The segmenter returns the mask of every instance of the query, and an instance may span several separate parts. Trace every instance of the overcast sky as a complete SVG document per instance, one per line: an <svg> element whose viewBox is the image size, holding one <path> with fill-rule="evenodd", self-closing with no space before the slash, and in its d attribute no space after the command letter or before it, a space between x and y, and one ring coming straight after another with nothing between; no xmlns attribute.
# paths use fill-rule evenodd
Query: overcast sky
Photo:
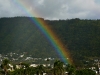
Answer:
<svg viewBox="0 0 100 75"><path fill-rule="evenodd" d="M88 19L100 19L100 0L0 0L0 17L7 17L22 16L29 15L26 13L26 9L30 12L35 12L33 13L32 14L32 16L36 16L35 15L34 13L38 13L38 16L42 17L46 19L69 19L73 18ZM25 8L21 8L23 7L19 4L20 2L24 4L27 8L23 9ZM14 2L14 1L18 1L19 2Z"/></svg>

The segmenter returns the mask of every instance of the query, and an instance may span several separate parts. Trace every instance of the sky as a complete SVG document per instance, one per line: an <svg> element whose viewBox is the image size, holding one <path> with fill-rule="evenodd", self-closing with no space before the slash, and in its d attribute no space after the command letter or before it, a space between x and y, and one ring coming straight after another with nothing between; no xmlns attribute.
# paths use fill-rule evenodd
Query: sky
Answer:
<svg viewBox="0 0 100 75"><path fill-rule="evenodd" d="M53 19L51 20L58 19L70 19L74 18L87 19L100 19L100 0L0 0L0 17L10 17L21 16L25 16L29 15L25 12L27 11L31 13L32 12L33 12L32 15L29 16L41 17L47 19ZM23 6L20 5L20 2L26 5L26 7L22 8ZM18 2L13 2L16 1ZM36 14L38 15L35 15Z"/></svg>

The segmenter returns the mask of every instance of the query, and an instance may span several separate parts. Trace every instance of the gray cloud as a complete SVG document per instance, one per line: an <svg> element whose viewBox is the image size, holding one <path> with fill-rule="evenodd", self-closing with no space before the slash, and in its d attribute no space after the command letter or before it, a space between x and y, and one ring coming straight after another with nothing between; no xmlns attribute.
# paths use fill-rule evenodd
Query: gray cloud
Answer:
<svg viewBox="0 0 100 75"><path fill-rule="evenodd" d="M12 16L10 17L15 16L20 16L29 15L25 12L28 11L31 13L32 13L33 16L38 16L49 19L61 19L74 18L89 19L98 19L100 18L99 14L100 16L100 1L98 0L16 0L14 3L14 0L0 0L0 17L7 17ZM20 3L24 4L24 7L23 7L18 3ZM38 15L35 15L36 14Z"/></svg>

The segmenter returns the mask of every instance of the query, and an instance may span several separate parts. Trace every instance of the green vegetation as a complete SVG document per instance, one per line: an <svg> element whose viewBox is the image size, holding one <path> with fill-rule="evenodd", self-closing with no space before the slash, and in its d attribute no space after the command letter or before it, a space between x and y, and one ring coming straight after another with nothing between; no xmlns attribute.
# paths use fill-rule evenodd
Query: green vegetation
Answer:
<svg viewBox="0 0 100 75"><path fill-rule="evenodd" d="M54 66L53 73L55 75L63 75L64 74L64 70L63 65L64 63L58 60L54 62Z"/></svg>
<svg viewBox="0 0 100 75"><path fill-rule="evenodd" d="M2 65L1 63L1 67L4 71L4 74L7 75L8 73L9 65L7 65L11 62L7 59L4 59Z"/></svg>
<svg viewBox="0 0 100 75"><path fill-rule="evenodd" d="M86 68L82 69L84 68L77 69L73 66L69 64L64 66L64 63L59 60L56 60L53 65L53 67L50 66L50 67L45 66L45 68L43 65L39 64L39 65L35 67L30 67L29 65L31 64L24 63L20 63L19 66L21 68L16 67L12 66L14 65L10 66L11 64L7 67L9 68L6 68L6 72L4 67L4 70L2 67L0 70L0 75L44 75L45 72L45 75L96 75L95 71L94 71L90 69L84 69ZM9 60L8 59L4 59L6 60L3 60L2 64L3 64L7 65Z"/></svg>
<svg viewBox="0 0 100 75"><path fill-rule="evenodd" d="M100 57L100 24L100 20L81 20L77 18L73 19L61 20L42 20L46 22L50 28L62 42L65 48L68 48L69 51L71 56L72 56L74 62L79 65L81 66L87 62L84 61L89 60L93 61L93 58L97 58L96 59ZM17 17L13 18L1 18L0 21L0 53L3 54L7 53L8 52L15 52L17 53L26 52L27 55L32 55L32 57L58 57L58 54L54 51L56 51L52 45L50 43L48 39L46 39L45 35L37 28L35 24L30 18L26 17ZM92 64L91 62L90 64Z"/></svg>
<svg viewBox="0 0 100 75"><path fill-rule="evenodd" d="M59 38L63 43L65 47L69 49L70 53L73 58L74 62L77 62L75 63L81 66L81 64L85 64L82 62L88 60L93 61L93 59L98 59L100 56L100 50L99 52L100 48L100 20L81 20L77 18L74 19L60 20L51 21L47 21L47 23L51 26L52 30L56 33Z"/></svg>
<svg viewBox="0 0 100 75"><path fill-rule="evenodd" d="M9 52L21 53L24 52L28 55L32 55L34 58L37 57L56 57L57 55L54 49L50 43L46 38L44 34L40 31L30 19L25 17L18 17L14 18L4 18L0 19L0 52L1 54L5 54Z"/></svg>
<svg viewBox="0 0 100 75"><path fill-rule="evenodd" d="M80 69L82 70L77 70L75 75L96 75L95 72L89 69Z"/></svg>

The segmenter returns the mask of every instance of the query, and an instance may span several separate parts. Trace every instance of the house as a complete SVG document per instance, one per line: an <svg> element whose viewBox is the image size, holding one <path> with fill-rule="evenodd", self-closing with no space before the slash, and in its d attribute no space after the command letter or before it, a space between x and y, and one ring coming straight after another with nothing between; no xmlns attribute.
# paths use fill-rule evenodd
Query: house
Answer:
<svg viewBox="0 0 100 75"><path fill-rule="evenodd" d="M8 72L9 71L14 71L14 69L12 64L8 64L9 66Z"/></svg>
<svg viewBox="0 0 100 75"><path fill-rule="evenodd" d="M28 67L36 67L40 64L32 64Z"/></svg>

